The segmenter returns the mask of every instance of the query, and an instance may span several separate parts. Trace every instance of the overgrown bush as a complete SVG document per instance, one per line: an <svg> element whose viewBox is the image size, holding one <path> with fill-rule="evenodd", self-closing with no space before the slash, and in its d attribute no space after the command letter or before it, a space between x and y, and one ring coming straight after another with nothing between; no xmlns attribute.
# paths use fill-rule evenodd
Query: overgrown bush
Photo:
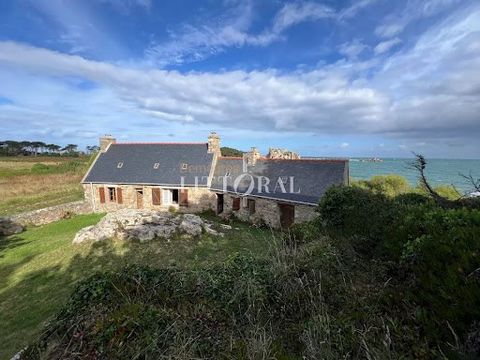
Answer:
<svg viewBox="0 0 480 360"><path fill-rule="evenodd" d="M405 301L410 301L417 309L415 318L432 337L447 339L455 331L460 336L464 336L472 322L480 319L480 220L480 211L474 208L444 209L431 200L419 194L406 194L393 198L388 198L367 190L344 187L335 187L326 192L319 205L319 212L322 223L328 231L342 237L353 245L358 252L372 256L383 261L394 261L398 267L395 277L400 284L399 288Z"/></svg>
<svg viewBox="0 0 480 360"><path fill-rule="evenodd" d="M360 180L352 183L353 185L370 191L375 193L380 194L391 197L406 193L411 192L411 188L406 178L402 176L394 174L387 175L377 175L368 180Z"/></svg>
<svg viewBox="0 0 480 360"><path fill-rule="evenodd" d="M411 270L415 281L411 294L417 303L426 304L423 315L427 324L436 325L440 328L448 323L452 325L460 334L464 334L473 319L480 319L480 212L466 209L445 210L437 208L433 210L415 213L415 216L409 216L404 219L403 232L408 228L408 240L403 248L402 257L402 263Z"/></svg>
<svg viewBox="0 0 480 360"><path fill-rule="evenodd" d="M383 239L386 230L386 226L395 218L396 214L395 208L391 206L390 200L382 194L373 192L357 187L335 186L330 188L320 201L318 208L319 217L319 221L330 235L337 235L349 237L355 249L364 254L372 254Z"/></svg>
<svg viewBox="0 0 480 360"><path fill-rule="evenodd" d="M358 275L356 261L346 260L332 244L325 242L312 242L296 249L279 247L271 259L261 260L243 256L234 256L223 265L191 270L177 268L157 269L134 266L114 273L98 274L79 284L67 305L44 330L40 338L24 352L24 358L56 358L69 359L92 358L163 358L268 359L273 358L288 359L389 358L412 357L426 353L433 359L439 354L434 348L428 349L423 342L415 346L416 328L403 326L401 319L390 319L375 302L385 283L372 278L368 286L353 286L352 281L358 282L364 279ZM384 276L381 268L369 265L367 269L379 277Z"/></svg>

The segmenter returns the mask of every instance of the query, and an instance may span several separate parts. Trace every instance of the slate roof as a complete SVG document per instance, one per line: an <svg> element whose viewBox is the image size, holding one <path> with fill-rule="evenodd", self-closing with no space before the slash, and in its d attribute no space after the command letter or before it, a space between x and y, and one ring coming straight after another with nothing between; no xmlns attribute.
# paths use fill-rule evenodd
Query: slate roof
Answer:
<svg viewBox="0 0 480 360"><path fill-rule="evenodd" d="M198 176L198 186L207 186L207 180L212 164L213 154L207 152L207 143L119 143L111 145L105 153L101 153L97 160L84 179L82 183L137 184L164 185L180 186L183 176L185 185L195 185L195 176ZM188 168L182 170L182 164L187 164ZM159 164L158 169L153 168L155 163Z"/></svg>
<svg viewBox="0 0 480 360"><path fill-rule="evenodd" d="M211 186L212 190L224 191L224 178L227 191L242 194L248 191L253 178L254 186L250 194L255 196L271 198L279 200L312 204L317 204L320 198L331 185L338 184L345 184L348 180L348 160L295 160L273 159L258 159L255 166L248 166L246 170L249 175L243 175L243 160L239 158L218 158ZM269 189L270 193L266 193L265 188L261 188L258 183L259 177L263 177L263 183L270 181ZM240 176L240 180L235 190L234 181ZM278 178L284 185L286 193L278 183Z"/></svg>

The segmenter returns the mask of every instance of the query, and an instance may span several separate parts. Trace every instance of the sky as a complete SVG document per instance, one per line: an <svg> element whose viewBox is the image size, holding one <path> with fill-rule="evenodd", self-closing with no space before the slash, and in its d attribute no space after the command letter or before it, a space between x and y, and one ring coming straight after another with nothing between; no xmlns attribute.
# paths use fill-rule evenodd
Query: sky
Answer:
<svg viewBox="0 0 480 360"><path fill-rule="evenodd" d="M0 140L38 140L63 145L74 142L82 147L97 144L99 135L111 134L121 141L205 141L211 130L221 135L223 145L246 150L255 145L265 154L269 147L287 148L309 156L348 156L409 157L414 152L433 158L480 158L480 0L326 0L322 1L236 0L174 0L1 0L0 8Z"/></svg>

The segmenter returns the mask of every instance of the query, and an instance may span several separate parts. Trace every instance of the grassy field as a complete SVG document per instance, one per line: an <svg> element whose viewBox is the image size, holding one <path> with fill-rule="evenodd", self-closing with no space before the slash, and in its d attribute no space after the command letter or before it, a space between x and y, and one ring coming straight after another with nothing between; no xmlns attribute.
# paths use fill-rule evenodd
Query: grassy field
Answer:
<svg viewBox="0 0 480 360"><path fill-rule="evenodd" d="M82 199L83 192L79 183L86 171L91 160L87 157L72 158L68 157L0 157L0 217L26 211L33 210Z"/></svg>
<svg viewBox="0 0 480 360"><path fill-rule="evenodd" d="M249 253L259 256L266 254L274 238L269 230L253 228L243 223L234 223L234 230L227 232L224 238L203 235L200 240L177 239L170 242L159 240L146 243L139 243L112 241L93 244L71 245L72 239L79 229L97 222L102 215L93 214L79 216L40 227L32 228L21 234L0 239L0 359L7 359L33 339L38 333L45 322L61 307L68 297L75 283L96 271L110 270L129 264L139 264L157 267L175 264L182 267L194 267L223 261L229 256L236 253Z"/></svg>

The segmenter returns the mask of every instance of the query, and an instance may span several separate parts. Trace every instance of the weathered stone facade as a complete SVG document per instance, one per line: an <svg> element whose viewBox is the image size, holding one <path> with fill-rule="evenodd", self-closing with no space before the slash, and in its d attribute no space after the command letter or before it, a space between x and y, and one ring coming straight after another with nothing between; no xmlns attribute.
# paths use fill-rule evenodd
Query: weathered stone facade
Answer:
<svg viewBox="0 0 480 360"><path fill-rule="evenodd" d="M224 200L223 211L219 216L234 216L244 221L248 221L257 224L265 224L273 228L281 228L281 213L279 204L284 204L275 200L251 197L240 197L229 194L224 194ZM312 220L315 216L315 206L299 204L291 204L294 208L294 223L300 223ZM240 198L240 205L238 210L234 210L234 199ZM249 200L255 202L254 210L252 213L249 204Z"/></svg>
<svg viewBox="0 0 480 360"><path fill-rule="evenodd" d="M126 185L104 184L105 185L91 184L84 184L85 198L91 204L95 212L108 212L126 208L136 208L158 210L163 210L167 211L173 209L180 212L189 213L201 212L210 209L214 209L216 195L206 188L184 187L188 194L188 205L184 206L179 204L170 204L162 203L159 205L154 205L152 189L168 190L172 188L163 188L158 186ZM109 196L109 188L121 189L122 195L121 203L118 198L118 189L117 191L117 200L111 200ZM141 190L143 194L141 204L138 203L138 190ZM100 189L103 188L105 193L104 202L101 201Z"/></svg>

